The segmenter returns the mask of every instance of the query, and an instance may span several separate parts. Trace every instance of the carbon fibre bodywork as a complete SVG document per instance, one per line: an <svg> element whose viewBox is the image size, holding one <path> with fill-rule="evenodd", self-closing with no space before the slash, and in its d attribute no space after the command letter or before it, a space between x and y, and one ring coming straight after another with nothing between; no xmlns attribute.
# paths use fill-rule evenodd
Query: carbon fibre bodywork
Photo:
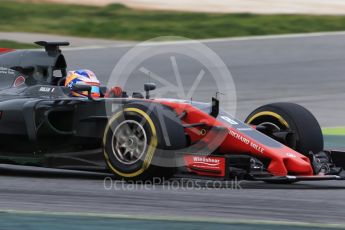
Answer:
<svg viewBox="0 0 345 230"><path fill-rule="evenodd" d="M38 42L46 50L23 50L15 51L4 49L0 55L0 159L2 163L9 163L55 167L74 168L81 168L86 167L90 169L105 170L104 160L100 157L103 132L107 122L106 103L113 109L119 109L125 103L123 99L103 100L89 100L85 98L70 97L70 89L62 86L58 81L66 76L66 60L58 47L69 43L54 43ZM24 82L15 82L21 78L25 78Z"/></svg>

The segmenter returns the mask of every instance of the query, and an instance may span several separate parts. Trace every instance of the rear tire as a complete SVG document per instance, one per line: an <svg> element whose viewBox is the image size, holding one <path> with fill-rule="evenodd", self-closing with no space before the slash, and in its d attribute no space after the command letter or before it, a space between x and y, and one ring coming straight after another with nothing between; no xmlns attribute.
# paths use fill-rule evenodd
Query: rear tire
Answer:
<svg viewBox="0 0 345 230"><path fill-rule="evenodd" d="M129 181L144 181L148 180L157 183L161 183L163 179L169 179L175 172L175 154L173 150L174 146L179 147L184 147L184 131L179 119L175 119L177 115L167 108L159 105L159 114L165 118L170 118L164 123L165 127L161 124L162 118L158 119L157 109L148 108L148 106L141 104L128 104L120 111L116 112L109 121L105 130L103 144L105 160L109 169L117 178ZM168 149L165 142L166 138L163 134L163 128L165 128L168 136L172 141L173 147Z"/></svg>
<svg viewBox="0 0 345 230"><path fill-rule="evenodd" d="M274 103L266 105L260 107L255 110L246 118L245 122L251 125L272 124L277 127L283 131L292 131L295 136L294 143L289 144L288 146L296 151L309 157L309 152L318 153L323 151L324 146L324 142L323 138L322 131L318 122L311 112L305 108L299 105L292 103Z"/></svg>

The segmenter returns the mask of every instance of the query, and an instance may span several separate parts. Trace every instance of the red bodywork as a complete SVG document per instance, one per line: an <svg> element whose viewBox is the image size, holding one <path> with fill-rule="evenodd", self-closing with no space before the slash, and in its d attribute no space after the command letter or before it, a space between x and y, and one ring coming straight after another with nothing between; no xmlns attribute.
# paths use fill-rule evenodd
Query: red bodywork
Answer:
<svg viewBox="0 0 345 230"><path fill-rule="evenodd" d="M222 154L249 154L255 157L269 159L270 161L267 170L275 176L285 176L289 175L304 176L309 176L313 175L313 170L309 158L284 145L280 144L278 148L265 145L258 140L254 139L237 129L233 127L230 123L224 122L195 107L191 104L164 100L156 100L163 104L173 108L177 114L187 113L182 119L182 124L188 124L203 123L206 125L186 128L186 133L190 136L192 144L200 141L209 145L217 144L219 146L209 146L211 150L217 148L218 152ZM189 155L185 155L185 162L192 172L196 164L199 164ZM206 170L198 170L194 172L200 175L214 175L223 176L223 170L218 169L219 173L211 173ZM200 161L212 161L213 156L202 156L205 158L203 159L194 158ZM219 137L219 129L212 129L212 127L216 127L221 128L225 131L225 135L220 135L223 137ZM247 130L251 129L250 132L259 132L247 125ZM221 142L213 141L218 138L222 139ZM268 141L277 142L272 139ZM205 127L211 127L210 129L204 128ZM224 164L220 163L221 167Z"/></svg>
<svg viewBox="0 0 345 230"><path fill-rule="evenodd" d="M11 52L15 50L7 48L6 48L0 48L0 54L3 53Z"/></svg>

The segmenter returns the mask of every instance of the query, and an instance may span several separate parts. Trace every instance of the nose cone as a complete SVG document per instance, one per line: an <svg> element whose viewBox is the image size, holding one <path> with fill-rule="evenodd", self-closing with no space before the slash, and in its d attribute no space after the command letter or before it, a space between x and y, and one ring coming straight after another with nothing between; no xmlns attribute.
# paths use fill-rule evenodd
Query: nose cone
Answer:
<svg viewBox="0 0 345 230"><path fill-rule="evenodd" d="M268 171L277 176L295 175L308 176L313 175L313 170L309 158L306 157L296 152L292 153L288 153L284 156L276 157L278 158L273 158L270 164L269 163Z"/></svg>
<svg viewBox="0 0 345 230"><path fill-rule="evenodd" d="M293 175L304 175L306 176L313 175L313 171L312 166L308 157L302 156L304 157L300 157L292 158L294 157L285 158L283 161L286 168L288 172L288 174Z"/></svg>

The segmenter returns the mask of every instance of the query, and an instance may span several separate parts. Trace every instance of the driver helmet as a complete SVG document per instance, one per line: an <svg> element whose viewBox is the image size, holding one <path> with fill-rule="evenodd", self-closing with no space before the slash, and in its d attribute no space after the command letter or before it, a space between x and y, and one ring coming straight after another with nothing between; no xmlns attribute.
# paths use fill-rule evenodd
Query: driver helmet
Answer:
<svg viewBox="0 0 345 230"><path fill-rule="evenodd" d="M65 85L65 86L70 88L71 90L74 84L84 84L92 86L91 92L91 96L94 97L100 97L100 83L95 74L90 70L75 70L73 71L69 71L66 78ZM72 95L78 97L87 97L89 92L85 91L83 92L72 92Z"/></svg>

